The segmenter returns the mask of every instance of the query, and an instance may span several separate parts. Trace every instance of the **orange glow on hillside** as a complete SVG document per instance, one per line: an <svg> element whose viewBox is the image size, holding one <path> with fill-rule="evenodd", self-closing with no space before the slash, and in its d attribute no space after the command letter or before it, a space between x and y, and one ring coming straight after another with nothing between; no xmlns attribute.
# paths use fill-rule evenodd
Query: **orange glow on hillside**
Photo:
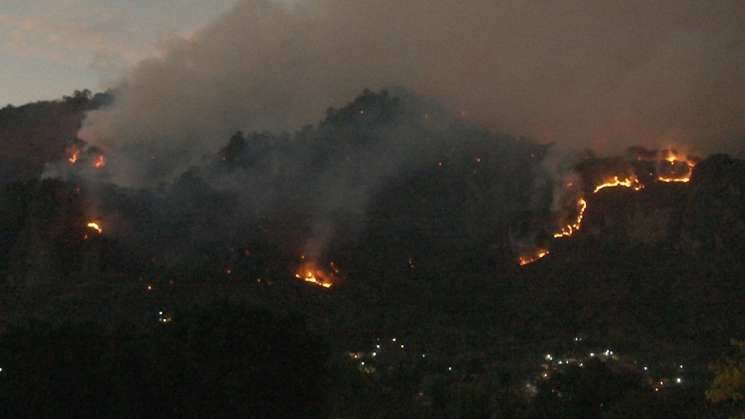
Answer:
<svg viewBox="0 0 745 419"><path fill-rule="evenodd" d="M520 266L524 266L532 263L546 256L550 253L547 249L537 249L534 254L528 255L520 256L518 260Z"/></svg>
<svg viewBox="0 0 745 419"><path fill-rule="evenodd" d="M331 288L334 284L333 280L331 275L327 273L308 264L299 268L295 275L296 278L323 288Z"/></svg>
<svg viewBox="0 0 745 419"><path fill-rule="evenodd" d="M78 147L73 146L70 151L69 155L68 156L68 161L71 165L75 165L77 162L79 158L80 150L76 148Z"/></svg>
<svg viewBox="0 0 745 419"><path fill-rule="evenodd" d="M94 161L93 165L96 169L100 169L106 166L106 159L104 155L100 154L99 154Z"/></svg>
<svg viewBox="0 0 745 419"><path fill-rule="evenodd" d="M607 188L616 187L622 187L631 188L636 191L643 189L643 185L641 184L636 176L633 175L622 179L617 176L610 178L606 179L600 184L595 187L593 193L596 193L603 189Z"/></svg>
<svg viewBox="0 0 745 419"><path fill-rule="evenodd" d="M94 221L92 221L87 223L87 227L90 229L95 230L99 235L102 234L103 234L103 230L99 223Z"/></svg>
<svg viewBox="0 0 745 419"><path fill-rule="evenodd" d="M559 238L568 237L572 236L575 232L580 230L582 222L584 218L584 214L587 208L587 201L583 198L579 198L577 202L577 216L573 223L569 224L564 227L558 232L553 235L554 238Z"/></svg>
<svg viewBox="0 0 745 419"><path fill-rule="evenodd" d="M670 170L664 170L668 173L658 175L657 180L666 183L687 183L690 181L693 169L697 163L690 159L685 155L672 150L666 150L663 158L669 167L665 169L672 169ZM675 169L685 164L686 168L684 172L677 174Z"/></svg>

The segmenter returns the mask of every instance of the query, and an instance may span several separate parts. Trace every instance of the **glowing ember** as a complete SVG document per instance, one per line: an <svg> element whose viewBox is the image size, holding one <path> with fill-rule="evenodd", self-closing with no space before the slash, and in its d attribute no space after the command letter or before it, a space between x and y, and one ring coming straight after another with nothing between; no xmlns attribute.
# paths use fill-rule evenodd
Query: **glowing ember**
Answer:
<svg viewBox="0 0 745 419"><path fill-rule="evenodd" d="M659 176L658 179L659 181L667 183L687 183L690 181L690 177L691 176L688 175L681 177L673 177Z"/></svg>
<svg viewBox="0 0 745 419"><path fill-rule="evenodd" d="M333 283L329 277L322 271L314 268L307 267L305 268L301 268L295 275L296 278L301 279L306 282L325 288L331 288L333 285Z"/></svg>
<svg viewBox="0 0 745 419"><path fill-rule="evenodd" d="M95 159L93 164L96 169L100 169L106 166L106 159L104 155L100 154Z"/></svg>
<svg viewBox="0 0 745 419"><path fill-rule="evenodd" d="M518 261L520 266L524 266L532 263L550 254L547 249L538 249L533 255L520 256Z"/></svg>
<svg viewBox="0 0 745 419"><path fill-rule="evenodd" d="M95 230L99 235L102 234L103 234L103 230L99 223L91 221L92 222L87 223L87 227L90 229Z"/></svg>
<svg viewBox="0 0 745 419"><path fill-rule="evenodd" d="M68 161L71 165L75 165L77 162L79 158L80 152L80 150L73 146L68 156Z"/></svg>
<svg viewBox="0 0 745 419"><path fill-rule="evenodd" d="M572 236L575 232L580 230L584 215L587 208L587 201L583 198L579 198L577 202L577 216L572 224L569 224L564 227L558 232L553 235L554 238L559 238L568 237Z"/></svg>
<svg viewBox="0 0 745 419"><path fill-rule="evenodd" d="M628 177L622 179L617 176L612 177L614 178L606 179L600 184L595 187L593 193L596 193L603 189L613 187L622 187L631 188L636 191L643 189L643 185L641 184L636 176L632 176Z"/></svg>

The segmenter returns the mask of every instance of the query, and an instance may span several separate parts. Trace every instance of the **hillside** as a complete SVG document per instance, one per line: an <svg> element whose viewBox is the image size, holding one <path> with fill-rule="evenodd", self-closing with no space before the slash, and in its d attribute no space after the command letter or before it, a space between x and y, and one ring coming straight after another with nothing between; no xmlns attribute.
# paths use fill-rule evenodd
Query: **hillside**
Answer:
<svg viewBox="0 0 745 419"><path fill-rule="evenodd" d="M563 350L580 335L598 347L611 347L631 357L657 363L684 362L703 383L708 363L725 352L732 337L745 336L745 293L742 281L745 224L745 162L719 154L691 164L690 178L672 160L654 177L649 166L661 162L585 156L571 169L582 184L558 193L544 163L553 146L483 131L403 93L365 92L341 110L330 109L324 121L293 134L236 133L219 152L185 171L170 185L138 189L110 184L104 166L91 178L90 168L70 163L64 178L7 182L0 201L0 273L4 282L0 299L0 326L37 318L97 321L110 326L126 320L147 327L165 312L177 315L188 307L227 300L305 316L311 330L327 338L338 353L365 348L380 337L405 339L408 345L457 363L474 356L515 375L527 374L545 351ZM46 163L65 158L63 146L36 160L8 157L32 174ZM517 264L522 251L543 246L551 252L524 267ZM64 114L62 136L94 101L83 100L74 111ZM557 239L550 236L567 219L579 226ZM593 185L611 176L611 186L600 189ZM633 177L620 179L618 173L631 170L641 175ZM559 196L569 203L564 209L553 207ZM114 171L118 155L106 155ZM574 193L584 202L580 212ZM53 135L39 137L51 144ZM682 181L665 182L665 175Z"/></svg>

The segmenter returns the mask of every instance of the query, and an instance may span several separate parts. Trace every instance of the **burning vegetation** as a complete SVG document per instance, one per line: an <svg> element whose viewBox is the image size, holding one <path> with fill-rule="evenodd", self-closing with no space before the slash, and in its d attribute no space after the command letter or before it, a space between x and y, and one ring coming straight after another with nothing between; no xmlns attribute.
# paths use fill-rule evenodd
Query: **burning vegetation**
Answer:
<svg viewBox="0 0 745 419"><path fill-rule="evenodd" d="M69 149L68 154L68 159L67 159L70 165L74 165L77 163L80 156L80 150L75 146L73 146Z"/></svg>
<svg viewBox="0 0 745 419"><path fill-rule="evenodd" d="M674 149L658 150L647 150L640 147L630 149L634 161L622 161L612 160L608 162L601 160L594 160L585 164L591 163L599 167L593 167L585 173L585 178L600 178L600 182L594 182L592 189L592 194L596 194L605 189L616 188L625 188L635 191L640 191L646 188L636 173L623 175L609 174L614 172L645 171L650 175L649 180L665 183L688 183L698 159L683 154ZM582 195L576 199L576 207L573 212L575 217L568 223L552 234L553 239L569 238L581 229L589 201ZM524 266L544 257L549 254L549 249L541 247L518 257L519 266ZM649 168L637 164L641 162L653 166ZM574 182L569 182L567 186L574 186Z"/></svg>
<svg viewBox="0 0 745 419"><path fill-rule="evenodd" d="M330 288L337 284L340 278L340 270L334 261L329 263L329 270L324 270L317 267L314 263L310 262L303 263L297 270L295 274L296 278L308 283L324 288Z"/></svg>
<svg viewBox="0 0 745 419"><path fill-rule="evenodd" d="M567 225L553 235L554 238L561 238L568 237L572 236L575 232L580 230L581 226L587 206L587 201L583 198L579 198L577 201L577 215L573 222L573 223Z"/></svg>
<svg viewBox="0 0 745 419"><path fill-rule="evenodd" d="M597 193L601 190L606 188L621 187L630 188L636 191L643 189L643 187L636 176L634 175L628 177L622 178L617 177L619 176L614 176L611 178L605 180L594 188L593 193Z"/></svg>
<svg viewBox="0 0 745 419"><path fill-rule="evenodd" d="M83 164L88 165L99 171L107 166L107 157L96 147L86 147L85 143L77 139L76 143L68 147L66 153L66 159L69 166L75 166L82 162Z"/></svg>
<svg viewBox="0 0 745 419"><path fill-rule="evenodd" d="M101 169L105 167L106 165L106 159L104 155L103 154L99 154L95 159L93 163L94 168L97 169Z"/></svg>
<svg viewBox="0 0 745 419"><path fill-rule="evenodd" d="M99 235L103 234L103 228L102 228L100 223L96 221L90 221L86 225L88 229L95 231Z"/></svg>
<svg viewBox="0 0 745 419"><path fill-rule="evenodd" d="M686 183L690 181L693 169L696 164L696 159L689 159L685 154L679 153L675 150L671 149L663 151L664 157L660 165L660 169L658 172L657 180L661 182L670 183Z"/></svg>
<svg viewBox="0 0 745 419"><path fill-rule="evenodd" d="M304 266L299 269L295 275L295 277L309 283L325 288L331 288L334 284L327 273L319 269L316 269L311 266Z"/></svg>
<svg viewBox="0 0 745 419"><path fill-rule="evenodd" d="M103 229L100 222L99 221L91 220L86 225L86 231L83 236L83 240L88 240L90 238L89 233L96 235L103 235L104 230Z"/></svg>
<svg viewBox="0 0 745 419"><path fill-rule="evenodd" d="M519 265L524 266L532 263L546 256L550 253L548 249L538 249L532 254L521 256L519 258Z"/></svg>

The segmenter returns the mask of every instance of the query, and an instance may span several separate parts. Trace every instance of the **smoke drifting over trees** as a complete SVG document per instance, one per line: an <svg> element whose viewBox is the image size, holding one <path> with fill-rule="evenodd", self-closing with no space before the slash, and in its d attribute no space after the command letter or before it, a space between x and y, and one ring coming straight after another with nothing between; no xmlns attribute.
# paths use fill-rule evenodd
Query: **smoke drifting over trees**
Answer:
<svg viewBox="0 0 745 419"><path fill-rule="evenodd" d="M110 151L124 161L112 167L115 182L140 185L171 178L207 153L216 151L234 131L291 130L320 119L328 104L342 104L364 87L377 88L400 85L434 98L488 128L579 147L589 147L613 152L635 143L650 146L687 145L704 154L714 151L735 151L745 131L745 100L737 88L745 83L745 55L739 42L745 34L741 21L745 6L737 0L722 0L713 4L690 0L599 2L575 0L561 2L512 0L503 2L436 0L355 2L328 0L277 3L266 0L241 0L234 9L188 39L174 40L164 48L161 55L140 63L117 89L117 101L112 107L89 114L80 137Z"/></svg>

